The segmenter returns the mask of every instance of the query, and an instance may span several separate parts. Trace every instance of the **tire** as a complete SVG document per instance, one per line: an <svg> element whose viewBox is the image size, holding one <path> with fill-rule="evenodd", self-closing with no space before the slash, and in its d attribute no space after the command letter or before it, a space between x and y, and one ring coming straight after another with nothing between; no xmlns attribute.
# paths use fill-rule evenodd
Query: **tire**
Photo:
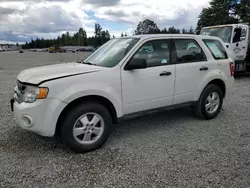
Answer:
<svg viewBox="0 0 250 188"><path fill-rule="evenodd" d="M196 116L208 120L215 118L220 112L223 104L223 95L222 90L216 85L210 84L206 86L206 87L203 91L197 104L194 110ZM214 96L215 96L215 98L219 99L219 103L218 100L215 100L211 103L207 101L209 101L208 99L209 95L210 97L209 99ZM209 105L207 104L211 104L215 105L214 111L213 109L212 111L213 107L206 109L206 105Z"/></svg>
<svg viewBox="0 0 250 188"><path fill-rule="evenodd" d="M60 136L63 143L71 150L78 153L83 153L92 151L97 149L101 147L107 140L112 130L112 119L110 114L108 110L102 105L98 103L94 102L86 102L78 105L70 110L65 118L62 122L61 127L61 132ZM98 122L96 125L92 122L94 115ZM80 132L76 132L77 127L79 131L80 128L82 134L78 135ZM95 132L100 132L97 137ZM94 127L95 130L90 130ZM86 139L84 138L86 134ZM92 131L92 133L88 133ZM85 131L85 133L82 132Z"/></svg>

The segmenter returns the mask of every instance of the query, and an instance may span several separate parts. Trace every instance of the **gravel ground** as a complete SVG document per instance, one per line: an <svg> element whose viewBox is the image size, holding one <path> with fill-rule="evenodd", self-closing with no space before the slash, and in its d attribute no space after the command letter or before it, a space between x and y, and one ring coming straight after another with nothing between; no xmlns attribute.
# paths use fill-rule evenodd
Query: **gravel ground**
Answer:
<svg viewBox="0 0 250 188"><path fill-rule="evenodd" d="M77 54L55 54L26 52L22 55L16 52L0 53L0 133L0 187L32 187L58 187L62 188L79 187L91 187L95 188L106 187L193 187L238 187L250 187L250 76L243 77L236 79L234 93L225 102L223 111L216 119L209 121L197 119L188 109L184 109L153 114L148 116L130 120L118 125L105 146L98 150L87 154L76 154L69 151L53 140L44 140L33 134L16 127L9 104L9 99L13 92L16 76L20 70L31 67L66 61L73 61L77 59ZM78 58L84 58L87 54L81 53Z"/></svg>

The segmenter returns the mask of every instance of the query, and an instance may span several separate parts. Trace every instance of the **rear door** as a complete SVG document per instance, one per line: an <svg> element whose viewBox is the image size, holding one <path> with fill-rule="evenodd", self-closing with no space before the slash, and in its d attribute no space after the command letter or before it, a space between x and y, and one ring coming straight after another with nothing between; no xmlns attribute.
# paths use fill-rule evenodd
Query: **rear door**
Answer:
<svg viewBox="0 0 250 188"><path fill-rule="evenodd" d="M207 47L210 51L213 57L219 64L221 68L227 75L228 76L232 76L233 72L231 71L234 71L230 69L230 63L234 63L232 61L230 62L228 58L229 58L227 52L226 48L225 48L219 40L211 39L204 39L203 41Z"/></svg>
<svg viewBox="0 0 250 188"><path fill-rule="evenodd" d="M197 100L196 97L200 91L199 89L205 76L218 67L218 63L214 60L208 60L205 54L203 49L195 39L196 38L179 38L175 37L177 38L173 38L173 45L175 49L173 56L173 61L176 65L176 76L174 96L174 104L189 102Z"/></svg>

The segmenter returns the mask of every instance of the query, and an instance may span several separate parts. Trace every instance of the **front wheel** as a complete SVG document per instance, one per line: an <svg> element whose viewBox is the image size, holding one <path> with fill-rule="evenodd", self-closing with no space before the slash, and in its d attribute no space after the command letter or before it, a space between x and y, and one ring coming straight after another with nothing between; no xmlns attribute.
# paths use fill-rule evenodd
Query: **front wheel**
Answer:
<svg viewBox="0 0 250 188"><path fill-rule="evenodd" d="M208 120L211 119L215 118L220 112L223 104L223 94L221 89L216 85L211 84L207 86L202 93L198 102L195 109L195 114L200 117Z"/></svg>
<svg viewBox="0 0 250 188"><path fill-rule="evenodd" d="M110 114L106 108L102 105L98 103L92 102L89 102L80 104L74 108L71 109L65 118L62 124L61 131L61 138L64 144L70 149L75 152L81 153L95 150L101 147L105 143L109 136L112 130L112 120Z"/></svg>

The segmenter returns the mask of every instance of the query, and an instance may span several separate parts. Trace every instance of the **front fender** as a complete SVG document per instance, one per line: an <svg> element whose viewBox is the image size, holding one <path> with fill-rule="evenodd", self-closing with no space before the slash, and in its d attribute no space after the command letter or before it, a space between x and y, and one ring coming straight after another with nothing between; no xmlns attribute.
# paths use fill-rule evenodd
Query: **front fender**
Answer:
<svg viewBox="0 0 250 188"><path fill-rule="evenodd" d="M86 84L76 84L72 85L68 88L62 92L58 93L58 95L54 97L66 103L69 103L79 98L87 96L94 95L103 97L107 99L113 104L116 111L118 117L120 117L124 114L122 112L121 93L118 91L117 91L110 86L104 84L96 83L90 83Z"/></svg>

